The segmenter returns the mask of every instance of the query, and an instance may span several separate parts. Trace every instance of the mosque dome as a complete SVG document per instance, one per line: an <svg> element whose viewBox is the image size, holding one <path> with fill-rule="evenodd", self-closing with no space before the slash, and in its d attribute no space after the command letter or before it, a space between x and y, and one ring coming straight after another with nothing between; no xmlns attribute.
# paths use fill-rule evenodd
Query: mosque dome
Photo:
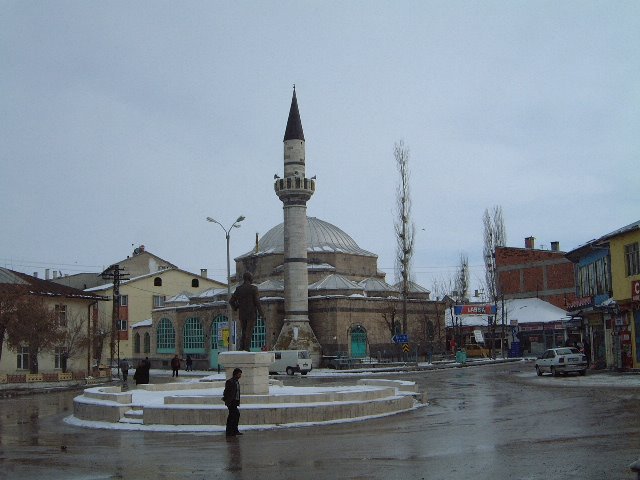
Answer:
<svg viewBox="0 0 640 480"><path fill-rule="evenodd" d="M313 253L340 253L373 257L378 257L373 253L359 247L357 243L346 233L342 230L334 225L314 217L307 217L307 223L306 228L307 232L308 252ZM269 230L258 242L257 249L254 249L238 258L240 258L256 255L284 254L284 222Z"/></svg>

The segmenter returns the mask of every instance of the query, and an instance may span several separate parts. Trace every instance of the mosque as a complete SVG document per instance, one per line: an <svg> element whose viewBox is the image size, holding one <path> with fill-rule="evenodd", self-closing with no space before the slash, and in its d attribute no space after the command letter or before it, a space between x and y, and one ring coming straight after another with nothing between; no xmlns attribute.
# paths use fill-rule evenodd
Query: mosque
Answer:
<svg viewBox="0 0 640 480"><path fill-rule="evenodd" d="M385 274L377 269L377 255L362 248L346 233L335 225L306 215L306 205L315 191L315 178L306 178L305 171L304 135L294 88L284 139L284 175L274 179L274 190L283 203L284 221L267 232L251 250L235 259L236 279L241 279L245 271L250 272L258 289L265 318L259 318L252 334L251 350L286 349L305 349L311 352L315 367L321 366L323 360L340 355L358 358L386 359L443 352L445 345L445 307L443 302L429 299L429 290L411 282L406 301L407 332L402 332L404 304L399 288L385 283ZM184 359L189 354L195 369L218 368L218 353L228 350L231 325L228 316L227 292L227 288L207 290L195 296L183 294L165 300L164 307L153 310L152 319L132 326L134 341L134 358L149 357L154 368L166 366L175 354ZM407 343L394 343L393 336L402 333L407 335ZM140 350L141 338L145 339L145 351Z"/></svg>

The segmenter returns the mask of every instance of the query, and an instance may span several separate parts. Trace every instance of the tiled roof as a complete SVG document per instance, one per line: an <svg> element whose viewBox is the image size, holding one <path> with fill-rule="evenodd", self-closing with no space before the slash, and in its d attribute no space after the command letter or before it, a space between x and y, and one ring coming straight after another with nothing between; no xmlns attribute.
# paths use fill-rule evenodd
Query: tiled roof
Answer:
<svg viewBox="0 0 640 480"><path fill-rule="evenodd" d="M70 287L58 284L22 273L9 270L4 268L0 268L0 291L7 292L15 292L26 288L31 294L45 296L56 296L70 298L101 300L103 297Z"/></svg>

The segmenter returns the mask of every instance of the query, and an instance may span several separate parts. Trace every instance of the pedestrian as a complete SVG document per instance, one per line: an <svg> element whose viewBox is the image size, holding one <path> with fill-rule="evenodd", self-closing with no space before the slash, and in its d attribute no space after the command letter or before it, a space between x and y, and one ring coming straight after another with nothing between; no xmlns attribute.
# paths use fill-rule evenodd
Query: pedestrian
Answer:
<svg viewBox="0 0 640 480"><path fill-rule="evenodd" d="M193 370L192 365L192 359L190 355L188 354L186 358L186 371L191 371Z"/></svg>
<svg viewBox="0 0 640 480"><path fill-rule="evenodd" d="M127 383L129 366L129 363L126 358L123 358L120 362L119 366L122 373L123 381L123 383Z"/></svg>
<svg viewBox="0 0 640 480"><path fill-rule="evenodd" d="M241 328L241 335L238 350L243 350L250 351L252 333L257 319L257 313L259 313L262 319L266 322L265 316L261 307L259 297L257 286L252 284L253 277L250 272L243 272L243 283L236 288L229 302L233 309L239 311L238 316Z"/></svg>
<svg viewBox="0 0 640 480"><path fill-rule="evenodd" d="M226 436L229 437L243 434L238 429L240 414L239 410L240 400L240 387L239 380L242 375L242 370L238 368L235 368L232 373L232 377L226 381L223 396L223 400L228 409L228 415L226 425Z"/></svg>
<svg viewBox="0 0 640 480"><path fill-rule="evenodd" d="M178 372L180 368L180 358L179 360L177 353L171 361L172 375L172 377L178 377Z"/></svg>
<svg viewBox="0 0 640 480"><path fill-rule="evenodd" d="M586 357L587 361L587 368L590 368L591 358L591 348L589 343L585 339L583 346L583 352Z"/></svg>
<svg viewBox="0 0 640 480"><path fill-rule="evenodd" d="M149 384L149 373L151 364L147 356L145 359L140 361L137 366L134 374L134 378L136 385L143 384Z"/></svg>

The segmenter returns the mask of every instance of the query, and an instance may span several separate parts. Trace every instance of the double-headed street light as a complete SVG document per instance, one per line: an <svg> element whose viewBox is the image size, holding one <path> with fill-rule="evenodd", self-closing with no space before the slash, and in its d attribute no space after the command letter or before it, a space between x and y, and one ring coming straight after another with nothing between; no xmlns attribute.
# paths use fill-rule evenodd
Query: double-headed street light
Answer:
<svg viewBox="0 0 640 480"><path fill-rule="evenodd" d="M229 228L225 228L221 223L210 217L205 218L209 222L217 224L225 231L226 243L227 278L227 302L229 326L232 330L229 335L228 349L235 350L236 338L236 328L235 321L232 321L232 316L233 314L231 305L229 301L231 297L231 292L230 259L230 233L233 228L240 228L240 224L245 218L241 214Z"/></svg>

